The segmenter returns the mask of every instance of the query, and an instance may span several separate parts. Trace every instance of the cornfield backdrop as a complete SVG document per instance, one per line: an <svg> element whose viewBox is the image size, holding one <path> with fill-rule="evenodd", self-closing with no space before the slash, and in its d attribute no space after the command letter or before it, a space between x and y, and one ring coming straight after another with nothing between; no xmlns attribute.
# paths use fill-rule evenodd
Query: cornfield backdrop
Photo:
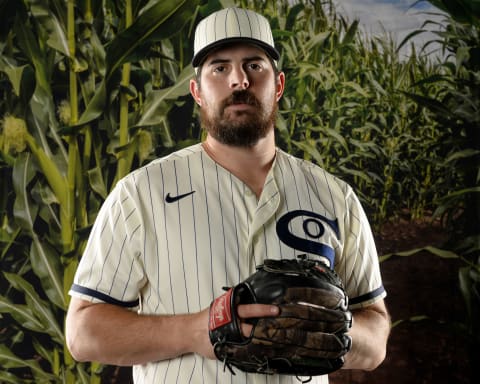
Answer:
<svg viewBox="0 0 480 384"><path fill-rule="evenodd" d="M426 219L439 223L447 235L441 247L422 247L439 257L458 259L458 285L466 305L459 327L473 355L480 341L480 134L480 3L475 0L430 0L445 13L441 29L434 28L435 39L422 48L413 46L409 59L400 59L399 51L414 36L430 29L436 22L428 22L398 45L389 38L366 37L355 20L350 21L337 14L330 0L271 1L133 0L0 0L0 152L0 383L108 383L102 374L107 368L96 363L80 364L73 361L65 346L64 319L69 298L67 293L98 208L117 181L131 171L153 159L203 139L195 106L188 92L188 83L194 72L191 66L193 31L198 20L211 12L233 4L259 11L270 20L281 57L279 66L287 75L285 94L281 101L277 129L278 145L292 154L312 161L349 182L361 198L375 231L400 217L410 220ZM442 51L435 59L425 53L434 42ZM413 258L421 249L413 249L406 253Z"/></svg>

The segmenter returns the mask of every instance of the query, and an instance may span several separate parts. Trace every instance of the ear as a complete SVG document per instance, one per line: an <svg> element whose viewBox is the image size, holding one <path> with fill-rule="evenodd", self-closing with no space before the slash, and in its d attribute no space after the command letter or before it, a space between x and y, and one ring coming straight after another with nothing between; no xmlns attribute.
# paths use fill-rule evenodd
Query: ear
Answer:
<svg viewBox="0 0 480 384"><path fill-rule="evenodd" d="M200 106L201 106L201 98L199 89L197 81L195 79L191 79L190 82L190 92L196 103Z"/></svg>
<svg viewBox="0 0 480 384"><path fill-rule="evenodd" d="M276 86L276 98L277 102L279 101L283 94L285 85L285 76L284 72L280 72L277 77Z"/></svg>

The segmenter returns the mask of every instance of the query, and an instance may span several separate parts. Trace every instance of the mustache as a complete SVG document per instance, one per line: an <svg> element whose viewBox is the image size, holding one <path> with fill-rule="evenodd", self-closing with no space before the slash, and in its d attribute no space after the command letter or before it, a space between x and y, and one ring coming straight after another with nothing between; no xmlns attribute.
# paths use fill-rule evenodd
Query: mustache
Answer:
<svg viewBox="0 0 480 384"><path fill-rule="evenodd" d="M223 108L224 108L230 105L239 104L246 104L258 107L262 105L261 104L259 100L251 93L247 90L241 90L239 91L235 91L228 97L223 101Z"/></svg>

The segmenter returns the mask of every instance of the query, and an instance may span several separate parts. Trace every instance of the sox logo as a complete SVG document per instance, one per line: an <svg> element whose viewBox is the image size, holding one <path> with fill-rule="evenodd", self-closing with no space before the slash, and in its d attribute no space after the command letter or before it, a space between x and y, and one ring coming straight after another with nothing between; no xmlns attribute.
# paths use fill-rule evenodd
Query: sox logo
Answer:
<svg viewBox="0 0 480 384"><path fill-rule="evenodd" d="M340 237L337 219L333 220L327 218L317 213L304 210L294 210L283 215L278 221L276 227L277 234L282 242L291 247L300 251L305 252L326 258L329 262L329 266L333 266L335 259L335 251L331 246L317 241L322 237L325 232L325 224L332 229L337 239ZM301 238L292 233L289 229L289 224L298 217L307 217L303 222L303 230L308 239Z"/></svg>

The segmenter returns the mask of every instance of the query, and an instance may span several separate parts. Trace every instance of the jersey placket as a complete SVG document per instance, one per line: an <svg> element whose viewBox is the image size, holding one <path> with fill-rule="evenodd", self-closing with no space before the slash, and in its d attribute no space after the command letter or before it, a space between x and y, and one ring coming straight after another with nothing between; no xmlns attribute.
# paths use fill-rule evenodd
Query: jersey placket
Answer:
<svg viewBox="0 0 480 384"><path fill-rule="evenodd" d="M273 173L274 164L267 176L262 193L258 202L255 198L256 206L252 218L248 236L248 241L249 269L251 274L254 271L257 263L265 258L266 254L263 243L258 241L259 236L263 233L265 224L271 221L271 226L276 224L270 220L274 216L280 204L280 195L277 184L274 178L274 171Z"/></svg>

